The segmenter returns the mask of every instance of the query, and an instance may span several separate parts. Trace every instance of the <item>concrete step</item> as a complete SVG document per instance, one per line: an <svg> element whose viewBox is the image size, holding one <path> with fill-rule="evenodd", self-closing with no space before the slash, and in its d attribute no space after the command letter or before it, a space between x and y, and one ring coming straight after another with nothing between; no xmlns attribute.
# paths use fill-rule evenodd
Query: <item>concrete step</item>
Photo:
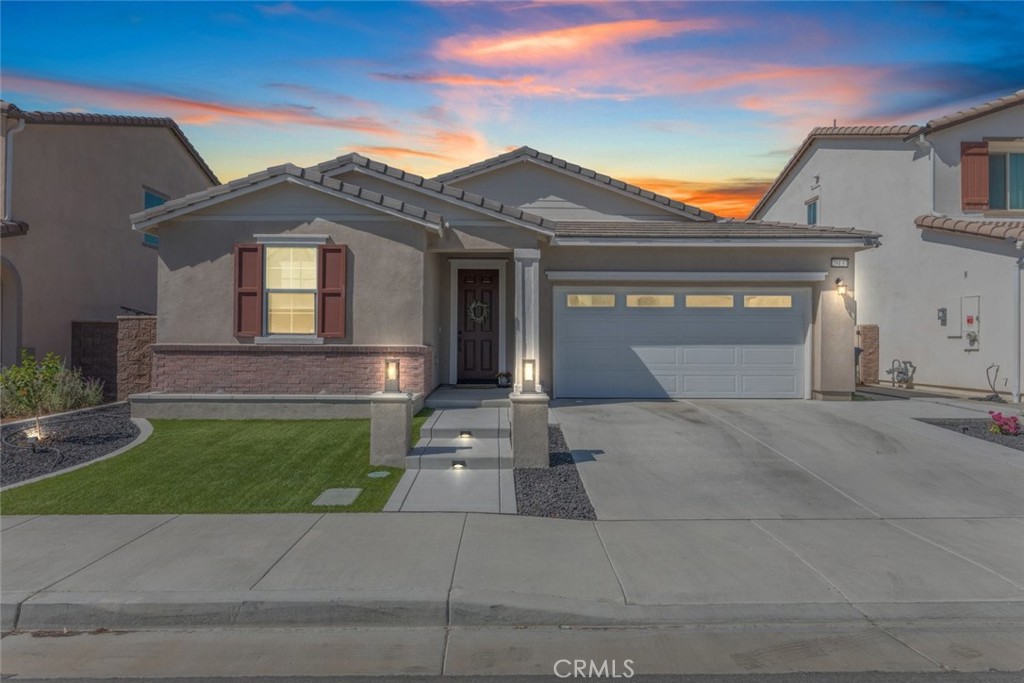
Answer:
<svg viewBox="0 0 1024 683"><path fill-rule="evenodd" d="M425 407L434 409L471 408L491 408L510 407L510 402L508 397L511 389L507 388L501 389L491 387L441 387L434 391L425 401Z"/></svg>
<svg viewBox="0 0 1024 683"><path fill-rule="evenodd" d="M420 437L426 439L439 439L452 440L466 437L477 440L481 439L510 438L509 412L507 408L493 408L451 409L439 410L426 421L421 430Z"/></svg>
<svg viewBox="0 0 1024 683"><path fill-rule="evenodd" d="M502 469L511 467L511 443L506 439L459 439L424 439L416 446L408 457L407 464L408 469L453 469L453 464L461 463L464 469Z"/></svg>

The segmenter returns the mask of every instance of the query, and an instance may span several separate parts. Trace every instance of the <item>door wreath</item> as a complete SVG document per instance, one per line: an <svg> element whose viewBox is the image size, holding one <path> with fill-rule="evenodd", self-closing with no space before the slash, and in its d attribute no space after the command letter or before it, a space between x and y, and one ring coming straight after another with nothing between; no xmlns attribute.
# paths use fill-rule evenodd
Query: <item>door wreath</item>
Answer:
<svg viewBox="0 0 1024 683"><path fill-rule="evenodd" d="M480 301L474 301L466 308L466 315L469 320L478 325L483 324L489 316L490 312L490 308L487 304Z"/></svg>

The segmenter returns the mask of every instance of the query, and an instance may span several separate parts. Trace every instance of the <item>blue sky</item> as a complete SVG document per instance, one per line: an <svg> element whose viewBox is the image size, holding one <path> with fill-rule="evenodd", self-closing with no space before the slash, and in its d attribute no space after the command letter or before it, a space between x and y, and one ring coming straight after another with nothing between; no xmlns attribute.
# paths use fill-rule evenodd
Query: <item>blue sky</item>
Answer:
<svg viewBox="0 0 1024 683"><path fill-rule="evenodd" d="M642 3L529 1L401 3L383 2L147 2L0 2L0 93L23 109L89 111L174 117L224 181L285 161L309 165L352 150L430 176L525 144L727 215L744 215L813 125L918 122L1024 88L1024 3Z"/></svg>

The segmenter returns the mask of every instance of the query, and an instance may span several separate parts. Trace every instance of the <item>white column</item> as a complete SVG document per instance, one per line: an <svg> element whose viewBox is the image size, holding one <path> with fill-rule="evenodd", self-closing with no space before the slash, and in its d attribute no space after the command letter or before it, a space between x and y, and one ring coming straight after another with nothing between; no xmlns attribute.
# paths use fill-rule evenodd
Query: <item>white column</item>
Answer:
<svg viewBox="0 0 1024 683"><path fill-rule="evenodd" d="M540 344L539 339L539 306L540 284L539 269L540 249L514 249L515 267L515 393L521 393L521 377L524 359L531 359L539 363ZM537 376L537 392L543 391L538 378L540 368L536 368Z"/></svg>

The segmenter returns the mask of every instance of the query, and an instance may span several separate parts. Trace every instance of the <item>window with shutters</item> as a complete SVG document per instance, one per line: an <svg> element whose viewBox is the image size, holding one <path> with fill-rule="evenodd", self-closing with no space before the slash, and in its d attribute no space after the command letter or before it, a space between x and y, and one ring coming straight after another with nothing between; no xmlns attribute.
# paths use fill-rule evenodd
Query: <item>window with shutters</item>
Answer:
<svg viewBox="0 0 1024 683"><path fill-rule="evenodd" d="M967 212L980 211L1024 211L1024 144L1019 141L994 141L967 142L961 143L961 161L960 165L962 209Z"/></svg>
<svg viewBox="0 0 1024 683"><path fill-rule="evenodd" d="M238 337L251 337L258 341L335 337L344 337L346 328L346 273L347 249L345 245L326 244L326 237L318 238L302 237L290 240L280 236L256 236L271 238L254 244L235 244L236 298L235 333Z"/></svg>
<svg viewBox="0 0 1024 683"><path fill-rule="evenodd" d="M988 160L989 172L989 200L988 209L993 210L1024 210L1024 153L999 152L992 150L989 154Z"/></svg>

